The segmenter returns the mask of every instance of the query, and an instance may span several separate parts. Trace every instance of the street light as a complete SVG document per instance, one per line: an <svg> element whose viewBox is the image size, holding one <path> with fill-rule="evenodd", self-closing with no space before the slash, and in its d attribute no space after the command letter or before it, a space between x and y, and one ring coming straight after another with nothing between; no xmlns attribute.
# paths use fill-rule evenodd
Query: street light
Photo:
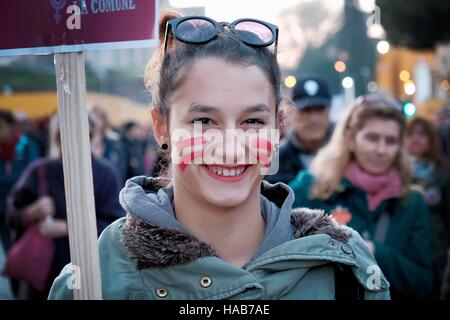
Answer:
<svg viewBox="0 0 450 320"><path fill-rule="evenodd" d="M355 92L354 81L352 77L348 76L347 76L342 79L342 85L344 89L344 101L345 105L348 105L354 101L355 97Z"/></svg>
<svg viewBox="0 0 450 320"><path fill-rule="evenodd" d="M346 68L346 66L345 62L344 62L340 60L339 60L335 62L334 67L337 72L341 73L345 72Z"/></svg>
<svg viewBox="0 0 450 320"><path fill-rule="evenodd" d="M400 80L404 81L404 82L410 79L410 73L406 70L402 70L399 75Z"/></svg>
<svg viewBox="0 0 450 320"><path fill-rule="evenodd" d="M416 89L415 84L410 80L409 80L404 83L404 90L407 95L413 95L415 93Z"/></svg>
<svg viewBox="0 0 450 320"><path fill-rule="evenodd" d="M416 108L414 104L408 101L406 102L405 102L403 107L404 113L406 117L410 117L414 116L416 112Z"/></svg>
<svg viewBox="0 0 450 320"><path fill-rule="evenodd" d="M381 54L385 54L389 52L390 48L390 46L388 42L384 40L380 41L379 41L377 45L377 51Z"/></svg>
<svg viewBox="0 0 450 320"><path fill-rule="evenodd" d="M373 93L374 91L375 93L378 89L378 84L376 82L372 81L370 81L367 86L368 91Z"/></svg>
<svg viewBox="0 0 450 320"><path fill-rule="evenodd" d="M342 82L342 86L346 89L349 89L353 87L354 83L353 78L352 78L348 76L344 78L343 78Z"/></svg>
<svg viewBox="0 0 450 320"><path fill-rule="evenodd" d="M284 83L287 88L293 88L295 85L297 80L296 80L295 76L290 75L285 78Z"/></svg>

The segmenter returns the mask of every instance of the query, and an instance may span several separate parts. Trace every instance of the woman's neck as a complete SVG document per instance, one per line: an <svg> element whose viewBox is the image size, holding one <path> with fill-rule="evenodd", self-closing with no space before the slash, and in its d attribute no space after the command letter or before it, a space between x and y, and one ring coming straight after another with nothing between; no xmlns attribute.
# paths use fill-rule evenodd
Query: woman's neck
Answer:
<svg viewBox="0 0 450 320"><path fill-rule="evenodd" d="M181 185L174 184L174 205L177 219L190 230L193 235L199 240L209 245L213 248L220 258L228 262L241 267L251 258L263 239L265 228L265 222L261 212L259 188L255 188L255 192L251 193L249 199L236 207L225 208L212 205L203 201L201 201Z"/></svg>

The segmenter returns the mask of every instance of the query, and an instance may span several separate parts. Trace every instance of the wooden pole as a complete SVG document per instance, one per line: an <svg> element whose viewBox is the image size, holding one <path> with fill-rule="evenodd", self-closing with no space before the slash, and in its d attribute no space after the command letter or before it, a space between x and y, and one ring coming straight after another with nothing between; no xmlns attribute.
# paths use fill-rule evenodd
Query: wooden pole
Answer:
<svg viewBox="0 0 450 320"><path fill-rule="evenodd" d="M55 55L57 91L58 95L58 108L61 137L62 156L64 172L64 178L71 260L74 269L80 272L74 272L75 279L74 298L78 300L102 299L97 233L93 187L90 144L89 137L89 129L86 105L86 91L84 57L83 53L64 53Z"/></svg>

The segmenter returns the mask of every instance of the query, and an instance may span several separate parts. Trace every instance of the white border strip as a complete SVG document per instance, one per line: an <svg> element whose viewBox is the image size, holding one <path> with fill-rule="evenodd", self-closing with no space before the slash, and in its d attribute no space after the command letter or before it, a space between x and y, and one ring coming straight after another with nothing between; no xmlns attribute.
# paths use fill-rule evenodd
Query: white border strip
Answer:
<svg viewBox="0 0 450 320"><path fill-rule="evenodd" d="M155 14L154 29L154 34L153 39L154 39L158 40L158 43L157 47L159 45L159 36L160 32L159 27L160 13L159 9L160 10L159 6L160 4L160 0L155 0Z"/></svg>
<svg viewBox="0 0 450 320"><path fill-rule="evenodd" d="M148 40L127 41L117 42L109 42L89 44L69 45L54 46L29 48L11 49L0 50L0 57L9 56L50 54L61 53L74 52L89 51L104 50L125 49L129 49L151 47L157 47L159 44L159 38ZM154 33L159 34L158 27L157 26ZM157 21L154 23L158 25Z"/></svg>

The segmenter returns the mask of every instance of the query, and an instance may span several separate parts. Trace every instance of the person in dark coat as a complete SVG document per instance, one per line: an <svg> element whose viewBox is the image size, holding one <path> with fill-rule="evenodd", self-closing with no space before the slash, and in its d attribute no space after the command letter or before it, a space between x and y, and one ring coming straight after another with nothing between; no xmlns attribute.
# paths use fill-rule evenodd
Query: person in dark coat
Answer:
<svg viewBox="0 0 450 320"><path fill-rule="evenodd" d="M14 189L12 196L12 209L10 222L16 229L19 235L24 232L26 226L35 223L40 223L40 231L43 236L54 240L55 250L50 272L48 277L46 290L42 292L30 288L27 297L29 299L46 299L54 279L65 265L70 262L70 252L68 234L66 203L62 160L60 154L56 156L51 156L37 161L30 165L23 174ZM92 167L94 194L97 223L97 229L98 235L111 223L125 214L118 200L119 189L116 175L110 164L92 155ZM45 196L40 195L41 178L45 178L46 192ZM59 141L59 130L56 130L53 141Z"/></svg>
<svg viewBox="0 0 450 320"><path fill-rule="evenodd" d="M126 175L127 179L131 178L135 176L145 175L145 164L146 142L143 136L143 128L138 124L134 122L130 121L122 125L122 138L125 151L126 151L127 167Z"/></svg>
<svg viewBox="0 0 450 320"><path fill-rule="evenodd" d="M118 178L120 188L124 185L127 178L127 159L125 147L120 135L111 125L107 114L103 106L95 105L90 112L90 116L96 123L94 132L92 133L91 146L93 154L100 158L105 159L111 163Z"/></svg>
<svg viewBox="0 0 450 320"><path fill-rule="evenodd" d="M422 188L424 199L430 213L432 233L431 244L431 252L433 260L434 286L434 298L439 298L446 264L446 259L447 251L450 246L450 166L447 159L443 153L439 139L431 123L424 118L416 117L410 121L407 127L405 139L405 143L408 151L414 158L413 183L418 185Z"/></svg>
<svg viewBox="0 0 450 320"><path fill-rule="evenodd" d="M293 127L292 131L288 136L286 142L280 146L278 160L278 170L275 174L266 176L265 179L271 183L282 182L287 184L295 178L300 171L308 168L316 153L329 139L333 130L333 127L329 120L329 111L331 103L331 97L329 88L325 79L318 75L310 74L299 79L293 91L292 99L295 104L289 108L288 117Z"/></svg>
<svg viewBox="0 0 450 320"><path fill-rule="evenodd" d="M19 178L24 169L31 163L39 157L39 153L37 145L25 134L18 129L16 120L13 114L8 111L0 110L0 245L3 245L5 252L10 248L11 240L10 231L6 222L7 200L8 195L12 188Z"/></svg>
<svg viewBox="0 0 450 320"><path fill-rule="evenodd" d="M450 300L450 250L449 248L447 255L447 261L445 273L442 287L441 292L441 299L444 300Z"/></svg>

